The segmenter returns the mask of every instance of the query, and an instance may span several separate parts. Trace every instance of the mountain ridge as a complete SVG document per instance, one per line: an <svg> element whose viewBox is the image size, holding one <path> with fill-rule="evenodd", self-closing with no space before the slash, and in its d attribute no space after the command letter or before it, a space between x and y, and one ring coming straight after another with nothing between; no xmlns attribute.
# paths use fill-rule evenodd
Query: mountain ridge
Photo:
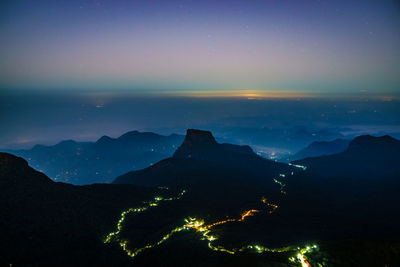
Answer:
<svg viewBox="0 0 400 267"><path fill-rule="evenodd" d="M165 159L149 167L142 170L134 171L129 172L116 178L113 183L119 184L124 183L130 183L149 186L167 186L176 183L190 183L197 179L201 181L201 177L206 177L211 182L218 182L218 179L230 181L240 182L243 177L247 179L270 185L275 187L272 177L277 176L282 172L290 172L295 170L295 168L286 164L265 159L255 154L249 146L242 146L224 143L222 144L217 143L211 132L192 129L188 129L185 139L171 158Z"/></svg>
<svg viewBox="0 0 400 267"><path fill-rule="evenodd" d="M310 144L306 147L302 149L290 157L291 161L298 160L310 157L313 157L325 155L330 155L339 153L344 151L348 146L350 142L350 140L342 139L338 138L331 141L315 141Z"/></svg>
<svg viewBox="0 0 400 267"><path fill-rule="evenodd" d="M31 168L24 159L7 153L0 152L0 218L0 244L2 251L0 258L0 264L5 265L28 266L71 266L101 264L129 265L129 261L117 249L104 247L100 237L113 229L115 220L122 211L134 205L138 205L143 199L150 199L156 190L149 188L141 188L130 185L121 186L100 184L84 186L77 186L53 181L44 174Z"/></svg>
<svg viewBox="0 0 400 267"><path fill-rule="evenodd" d="M94 142L77 142L73 140L64 140L52 146L36 145L31 149L27 150L9 150L3 151L25 158L32 167L44 172L55 181L59 181L76 184L85 184L110 182L116 177L131 170L140 169L148 166L153 163L170 156L183 139L181 135L173 134L166 136L148 132L131 131L122 135L117 138L112 138L104 135Z"/></svg>
<svg viewBox="0 0 400 267"><path fill-rule="evenodd" d="M306 166L309 171L315 174L325 177L343 176L356 177L366 177L395 176L400 175L400 161L398 156L400 152L400 141L387 135L378 137L367 135L363 135L355 138L350 142L348 147L345 151L335 154L316 157L312 157L294 161L291 163Z"/></svg>

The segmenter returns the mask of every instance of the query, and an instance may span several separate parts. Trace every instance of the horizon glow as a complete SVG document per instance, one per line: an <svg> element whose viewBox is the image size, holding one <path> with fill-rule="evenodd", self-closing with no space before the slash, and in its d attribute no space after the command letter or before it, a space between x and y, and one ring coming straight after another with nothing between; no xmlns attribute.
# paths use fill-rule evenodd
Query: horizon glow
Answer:
<svg viewBox="0 0 400 267"><path fill-rule="evenodd" d="M254 98L322 96L375 95L392 98L399 96L400 72L400 5L394 1L192 1L37 1L33 2L24 0L1 3L0 38L0 89L56 90L65 89L78 92L82 90L105 91L116 93L120 90L150 94L202 97L235 97Z"/></svg>

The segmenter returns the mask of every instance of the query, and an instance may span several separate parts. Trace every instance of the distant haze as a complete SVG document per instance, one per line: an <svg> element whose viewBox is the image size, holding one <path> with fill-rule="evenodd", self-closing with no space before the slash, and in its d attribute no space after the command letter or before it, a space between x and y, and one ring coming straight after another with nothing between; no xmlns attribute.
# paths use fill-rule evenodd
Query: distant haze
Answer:
<svg viewBox="0 0 400 267"><path fill-rule="evenodd" d="M187 128L211 129L217 136L223 136L233 129L250 129L257 130L265 128L278 129L289 129L295 127L302 127L309 131L321 129L338 131L343 134L380 133L400 133L400 106L397 100L392 101L360 99L347 100L339 99L268 99L222 98L164 97L157 96L149 97L125 94L93 93L60 93L15 91L0 94L0 113L1 117L0 148L16 148L29 147L37 143L52 144L65 139L86 140L95 140L103 135L115 137L132 130L148 130L166 134L174 132L184 134ZM240 136L235 133L229 136L239 140Z"/></svg>

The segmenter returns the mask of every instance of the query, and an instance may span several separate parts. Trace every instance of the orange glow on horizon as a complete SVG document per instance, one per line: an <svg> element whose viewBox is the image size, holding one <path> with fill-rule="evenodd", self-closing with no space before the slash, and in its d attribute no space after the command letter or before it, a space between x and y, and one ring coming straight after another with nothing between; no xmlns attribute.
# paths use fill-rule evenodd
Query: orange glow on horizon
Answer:
<svg viewBox="0 0 400 267"><path fill-rule="evenodd" d="M272 99L275 98L310 98L311 95L303 91L276 90L256 90L245 89L241 90L206 90L188 91L190 90L184 91L177 91L172 94L180 96L199 98L246 98L250 100Z"/></svg>

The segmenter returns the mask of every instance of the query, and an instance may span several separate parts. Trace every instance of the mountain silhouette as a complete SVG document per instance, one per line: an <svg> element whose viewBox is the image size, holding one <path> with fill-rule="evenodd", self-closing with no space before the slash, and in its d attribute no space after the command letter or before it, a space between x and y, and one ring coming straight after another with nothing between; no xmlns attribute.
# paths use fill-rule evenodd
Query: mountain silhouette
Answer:
<svg viewBox="0 0 400 267"><path fill-rule="evenodd" d="M350 142L349 140L341 139L336 139L332 141L316 141L311 143L311 144L299 151L297 153L290 157L292 161L294 160L298 160L310 157L315 157L325 155L337 154L346 150Z"/></svg>
<svg viewBox="0 0 400 267"><path fill-rule="evenodd" d="M378 137L367 135L363 135L352 140L346 150L338 154L315 157L307 158L301 160L293 161L294 164L306 166L311 173L326 177L364 177L368 178L375 177L400 177L400 141L387 135Z"/></svg>
<svg viewBox="0 0 400 267"><path fill-rule="evenodd" d="M193 129L188 129L186 136L182 144L175 152L173 156L175 158L191 158L201 160L210 160L215 161L222 160L226 161L228 156L230 161L234 159L231 158L239 155L256 156L252 150L249 146L242 146L229 144L225 143L221 144L217 143L211 132Z"/></svg>
<svg viewBox="0 0 400 267"><path fill-rule="evenodd" d="M226 183L231 184L236 183L243 184L255 182L260 184L269 185L270 189L278 186L273 182L273 178L279 176L280 173L289 173L296 168L284 164L265 159L255 154L249 146L240 146L226 143L218 144L211 133L212 132L192 129L188 129L184 141L171 158L163 160L147 168L137 171L133 171L118 177L113 183L118 184L128 183L132 184L150 186L160 186L183 185L195 183Z"/></svg>
<svg viewBox="0 0 400 267"><path fill-rule="evenodd" d="M199 263L203 266L263 266L267 264L287 267L289 258L299 254L298 248L316 241L320 246L320 250L309 254L307 259L313 267L319 263L330 266L385 266L397 266L399 261L398 250L399 198L398 192L400 185L398 179L360 179L356 177L337 177L333 179L323 179L314 173L259 157L249 147L217 143L210 132L189 129L183 142L174 155L140 171L133 171L116 179L115 184L102 184L83 186L76 186L53 181L43 174L29 167L24 159L0 152L0 245L2 249L0 264L71 266L81 265L190 266ZM246 251L233 255L219 251L213 251L201 237L200 232L184 231L174 234L164 243L148 249L133 259L128 257L121 247L142 248L159 241L191 215L216 225L212 230L217 239L215 245L229 248L257 244L272 248L290 248L288 252L255 253ZM378 151L390 154L397 153L398 140L388 137L378 137L363 136L353 140L346 151L353 156ZM126 214L126 220L120 224L121 212L138 206L143 201L159 195L160 189L148 186L168 186L173 192L175 187L187 189L187 193L180 200L163 203L140 214ZM113 243L103 244L105 234L115 231L116 225L124 229L118 234L121 239ZM257 211L244 220L239 219L252 210ZM115 142L102 137L104 142ZM278 177L280 185L273 179ZM129 184L146 185L142 187ZM119 243L123 239L128 243Z"/></svg>
<svg viewBox="0 0 400 267"><path fill-rule="evenodd" d="M140 188L129 185L103 185L75 186L68 184L54 182L44 174L32 169L24 159L5 153L0 153L0 237L0 246L2 250L0 257L0 265L24 266L47 265L59 266L128 264L129 262L119 250L105 247L102 242L102 236L113 230L115 221L123 210L138 204L144 199L149 199L156 190L148 188Z"/></svg>
<svg viewBox="0 0 400 267"><path fill-rule="evenodd" d="M103 136L95 142L76 142L72 140L63 141L53 146L36 145L31 150L11 150L6 152L22 157L28 161L31 166L45 173L55 181L65 182L79 185L97 183L107 183L112 181L116 177L131 170L141 169L164 158L171 156L183 139L183 136L174 134L167 136L160 135L149 132L130 131L117 138L111 138L107 136Z"/></svg>

